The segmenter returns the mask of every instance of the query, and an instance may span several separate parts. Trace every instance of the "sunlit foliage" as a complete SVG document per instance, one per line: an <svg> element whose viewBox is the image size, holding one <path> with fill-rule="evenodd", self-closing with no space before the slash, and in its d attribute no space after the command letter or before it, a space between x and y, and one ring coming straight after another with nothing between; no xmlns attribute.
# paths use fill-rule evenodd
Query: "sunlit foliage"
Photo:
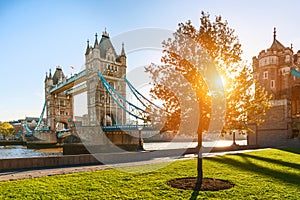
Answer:
<svg viewBox="0 0 300 200"><path fill-rule="evenodd" d="M8 136L14 135L15 134L15 130L13 126L10 123L6 122L0 122L0 135L1 133L4 139Z"/></svg>
<svg viewBox="0 0 300 200"><path fill-rule="evenodd" d="M270 108L269 97L262 86L256 84L251 72L251 68L244 63L241 58L242 52L241 45L233 29L229 27L228 22L223 20L221 16L216 16L212 22L208 13L202 12L200 20L200 26L197 28L189 21L185 23L179 23L178 28L171 38L163 42L164 54L161 61L166 65L157 65L153 64L145 68L150 73L152 77L154 87L151 91L154 98L162 100L165 108L168 112L167 121L162 131L171 130L175 132L179 130L179 126L185 119L189 119L187 115L188 108L183 109L177 94L169 88L176 88L185 83L181 81L176 81L176 77L178 73L189 83L194 94L194 101L198 103L199 109L199 122L194 122L199 124L198 132L206 131L212 121L217 120L212 118L212 96L217 94L214 89L219 87L224 89L224 96L220 95L220 98L224 98L226 107L224 110L226 118L222 121L224 126L223 131L229 131L234 129L247 131L249 123L261 124L266 111ZM218 71L214 74L206 72L215 67ZM187 93L184 95L189 101L192 96ZM214 86L208 86L213 82ZM219 83L223 81L223 85Z"/></svg>

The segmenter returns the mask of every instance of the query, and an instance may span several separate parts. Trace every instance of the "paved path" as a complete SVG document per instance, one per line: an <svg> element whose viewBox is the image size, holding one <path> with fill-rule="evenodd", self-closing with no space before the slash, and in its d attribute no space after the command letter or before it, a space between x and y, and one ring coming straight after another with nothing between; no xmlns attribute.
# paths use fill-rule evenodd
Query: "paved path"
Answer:
<svg viewBox="0 0 300 200"><path fill-rule="evenodd" d="M0 173L0 182L7 181L17 180L29 178L34 178L46 176L50 176L63 174L67 174L81 172L89 172L98 170L102 170L116 168L122 168L126 167L146 165L160 163L168 162L172 162L178 160L189 159L197 157L196 155L192 154L188 154L181 157L167 157L154 159L154 160L123 163L114 164L100 165L94 165L70 167L48 168L38 169L20 170ZM257 149L255 150L243 150L223 152L207 153L203 154L203 157L208 157L229 154L235 154L248 152L253 151L264 150L262 149Z"/></svg>

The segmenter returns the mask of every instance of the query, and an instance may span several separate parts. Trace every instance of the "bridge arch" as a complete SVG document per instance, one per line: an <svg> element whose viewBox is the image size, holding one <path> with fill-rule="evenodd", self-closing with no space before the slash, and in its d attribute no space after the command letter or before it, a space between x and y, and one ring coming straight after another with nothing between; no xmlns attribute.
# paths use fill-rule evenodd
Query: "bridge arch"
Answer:
<svg viewBox="0 0 300 200"><path fill-rule="evenodd" d="M58 131L62 130L66 130L70 128L69 124L70 123L64 120L58 120L60 121L56 121L55 124L55 130Z"/></svg>

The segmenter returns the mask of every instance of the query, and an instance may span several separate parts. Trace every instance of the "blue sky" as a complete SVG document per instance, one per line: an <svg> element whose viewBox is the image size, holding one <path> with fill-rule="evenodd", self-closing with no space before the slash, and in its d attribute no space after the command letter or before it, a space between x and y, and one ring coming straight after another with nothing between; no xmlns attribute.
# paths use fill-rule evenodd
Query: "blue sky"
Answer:
<svg viewBox="0 0 300 200"><path fill-rule="evenodd" d="M112 37L124 32L147 27L155 27L175 31L179 22L185 22L190 19L195 26L199 26L199 19L201 10L208 12L213 16L220 15L229 22L230 27L234 28L240 40L244 53L244 58L251 62L251 58L271 45L273 37L273 27L277 26L277 39L287 46L293 43L294 51L300 50L300 28L298 20L300 20L300 3L295 0L278 1L274 0L251 0L246 1L228 0L184 0L118 0L114 1L72 0L0 0L0 47L1 51L0 58L0 86L1 90L0 107L0 121L19 119L28 116L39 116L44 100L44 83L45 73L51 68L53 72L57 65L61 65L67 75L75 72L83 66L87 38L93 43L95 31L101 34L105 27ZM128 63L133 66L134 62L128 54ZM70 70L71 65L75 67L74 71Z"/></svg>

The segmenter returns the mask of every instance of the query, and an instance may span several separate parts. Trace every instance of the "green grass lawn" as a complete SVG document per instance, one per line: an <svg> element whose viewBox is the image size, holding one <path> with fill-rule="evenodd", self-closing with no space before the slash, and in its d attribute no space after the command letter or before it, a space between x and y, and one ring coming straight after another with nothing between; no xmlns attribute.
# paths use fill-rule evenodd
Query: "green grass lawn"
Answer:
<svg viewBox="0 0 300 200"><path fill-rule="evenodd" d="M204 191L196 192L177 189L169 187L166 183L169 180L182 177L196 177L196 159L177 161L172 163L166 167L151 172L143 173L130 173L114 169L83 173L79 173L39 178L5 182L0 182L0 199L161 199L268 199L300 199L300 148L295 149L272 149L234 155L218 156L204 159L203 164L205 177L227 180L236 184L232 189L214 192ZM132 167L129 171L135 171L148 170L149 167L158 167L158 164L146 166Z"/></svg>

